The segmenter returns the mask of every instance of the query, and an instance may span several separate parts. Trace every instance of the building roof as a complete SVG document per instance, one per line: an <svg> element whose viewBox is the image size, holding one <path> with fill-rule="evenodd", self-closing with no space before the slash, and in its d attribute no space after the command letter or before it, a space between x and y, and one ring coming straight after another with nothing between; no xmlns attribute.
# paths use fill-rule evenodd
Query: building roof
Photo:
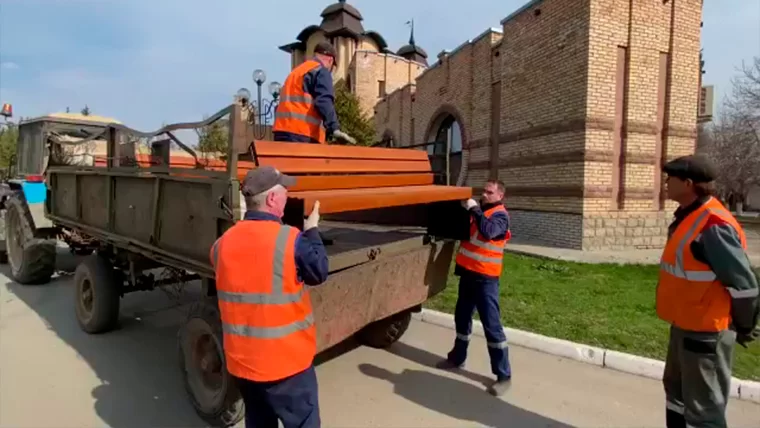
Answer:
<svg viewBox="0 0 760 428"><path fill-rule="evenodd" d="M25 119L21 123L25 124L42 121L47 122L54 122L75 124L101 126L109 124L109 123L122 124L123 123L114 118L96 115L84 115L77 113L56 112L41 116Z"/></svg>
<svg viewBox="0 0 760 428"><path fill-rule="evenodd" d="M378 48L381 52L387 51L388 45L384 38L377 32L373 31L364 31L363 35L373 40L377 44Z"/></svg>
<svg viewBox="0 0 760 428"><path fill-rule="evenodd" d="M378 46L380 52L386 52L388 47L387 43L383 37L377 32L373 31L365 31L362 23L363 17L359 11L353 6L347 3L346 0L339 0L338 2L330 5L324 9L320 15L322 18L320 25L309 25L299 32L296 38L297 41L279 47L280 50L291 53L295 50L305 50L308 39L317 31L323 31L326 37L330 37L343 36L358 39L362 36L371 38Z"/></svg>
<svg viewBox="0 0 760 428"><path fill-rule="evenodd" d="M347 3L346 4L346 0L338 0L338 2L330 5L324 9L320 16L324 18L334 15L344 13L348 14L354 17L359 20L363 20L361 13L353 6Z"/></svg>
<svg viewBox="0 0 760 428"><path fill-rule="evenodd" d="M279 49L288 53L295 51L305 51L308 39L316 32L321 31L329 38L339 36L354 38L366 37L372 40L377 45L380 52L393 54L386 41L379 32L364 29L362 24L363 18L358 9L343 0L339 0L324 9L320 15L322 19L321 25L309 25L302 29L296 37L296 41L280 46ZM411 60L427 64L427 53L420 47L413 43L413 29L410 44L403 47L395 54Z"/></svg>
<svg viewBox="0 0 760 428"><path fill-rule="evenodd" d="M363 18L360 12L354 7L346 3L346 0L339 0L339 1L325 8L321 14L322 20L320 27L326 34L326 36L347 36L356 38L364 33L364 29L361 22Z"/></svg>
<svg viewBox="0 0 760 428"><path fill-rule="evenodd" d="M427 58L428 56L425 50L419 46L416 45L414 37L414 25L412 20L411 22L411 29L409 43L398 50L396 54L406 59L417 62L427 65Z"/></svg>
<svg viewBox="0 0 760 428"><path fill-rule="evenodd" d="M121 122L116 119L108 117L97 115L84 115L77 113L71 113L59 112L47 115L47 117L56 118L74 121L98 122L105 123L114 123L121 124Z"/></svg>

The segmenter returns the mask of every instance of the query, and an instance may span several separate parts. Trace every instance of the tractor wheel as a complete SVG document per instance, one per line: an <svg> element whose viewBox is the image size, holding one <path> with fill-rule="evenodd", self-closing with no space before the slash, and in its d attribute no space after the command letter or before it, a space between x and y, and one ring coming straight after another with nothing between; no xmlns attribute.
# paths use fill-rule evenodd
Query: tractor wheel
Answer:
<svg viewBox="0 0 760 428"><path fill-rule="evenodd" d="M54 273L56 258L56 241L35 236L33 222L24 202L19 196L13 196L7 200L4 221L7 257L11 268L11 273L15 281L22 284L38 284L47 283Z"/></svg>
<svg viewBox="0 0 760 428"><path fill-rule="evenodd" d="M0 264L8 264L8 255L6 245L6 238L5 223L6 209L0 209Z"/></svg>

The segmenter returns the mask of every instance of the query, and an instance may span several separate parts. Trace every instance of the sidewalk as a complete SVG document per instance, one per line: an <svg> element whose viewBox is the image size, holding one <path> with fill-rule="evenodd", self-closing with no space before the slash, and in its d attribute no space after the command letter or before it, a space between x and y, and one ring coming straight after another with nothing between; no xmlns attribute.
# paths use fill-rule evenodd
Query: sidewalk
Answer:
<svg viewBox="0 0 760 428"><path fill-rule="evenodd" d="M664 362L657 360L583 344L541 335L535 333L504 327L504 331L510 346L518 346L547 354L625 373L660 381L664 370ZM732 398L760 404L760 382L740 379L732 377L730 394ZM445 328L453 331L455 327L453 315L429 309L424 309L420 314L415 314L414 318L422 322ZM474 336L484 337L484 332L481 321L473 320L472 332Z"/></svg>
<svg viewBox="0 0 760 428"><path fill-rule="evenodd" d="M505 251L513 253L537 257L582 263L609 263L632 264L658 264L662 251L661 249L645 250L611 251L584 251L572 249L539 246L535 245L510 243L505 247Z"/></svg>
<svg viewBox="0 0 760 428"><path fill-rule="evenodd" d="M510 242L504 249L509 252L537 257L582 263L609 263L632 264L658 264L663 249L630 250L618 251L586 251L563 248L550 247ZM749 257L753 266L760 267L760 228L745 228L747 239Z"/></svg>

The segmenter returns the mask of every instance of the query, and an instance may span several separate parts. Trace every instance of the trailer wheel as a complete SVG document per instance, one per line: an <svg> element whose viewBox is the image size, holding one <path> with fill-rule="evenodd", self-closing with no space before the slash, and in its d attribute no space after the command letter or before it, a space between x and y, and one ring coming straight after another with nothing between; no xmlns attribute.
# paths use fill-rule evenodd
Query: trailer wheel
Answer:
<svg viewBox="0 0 760 428"><path fill-rule="evenodd" d="M401 338L408 328L411 322L411 316L412 314L410 310L406 310L398 313L384 319L373 322L365 327L357 333L357 338L363 344L375 348L386 348L390 346Z"/></svg>
<svg viewBox="0 0 760 428"><path fill-rule="evenodd" d="M208 299L193 305L189 312L186 322L180 329L178 335L179 360L186 391L197 414L205 421L215 427L230 427L242 420L245 414L245 406L234 379L227 371L223 347L222 325L219 311L214 299Z"/></svg>
<svg viewBox="0 0 760 428"><path fill-rule="evenodd" d="M107 332L117 327L119 317L121 276L106 259L96 254L88 257L77 266L74 277L76 302L76 316L81 329L90 334L97 334Z"/></svg>
<svg viewBox="0 0 760 428"><path fill-rule="evenodd" d="M13 196L6 201L6 206L4 222L7 257L11 268L11 272L14 280L22 284L38 284L47 283L54 273L56 258L56 241L35 236L32 221L23 201L17 196Z"/></svg>

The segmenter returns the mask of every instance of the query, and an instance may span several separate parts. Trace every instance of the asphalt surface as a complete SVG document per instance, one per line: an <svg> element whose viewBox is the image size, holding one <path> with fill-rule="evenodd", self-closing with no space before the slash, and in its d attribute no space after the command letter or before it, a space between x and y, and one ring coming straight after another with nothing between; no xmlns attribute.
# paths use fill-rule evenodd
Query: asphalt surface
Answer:
<svg viewBox="0 0 760 428"><path fill-rule="evenodd" d="M349 341L322 357L317 369L320 388L321 413L324 427L452 427L479 426L508 427L650 427L664 426L664 396L659 382L515 347L510 349L514 375L512 388L501 400L487 395L484 384L491 379L485 342L475 337L466 370L446 373L431 367L444 355L453 339L453 331L415 321L401 341L386 351L357 346ZM177 363L176 333L189 302L197 296L197 290L187 290L178 299L161 290L127 295L122 303L122 328L104 335L91 336L80 331L74 316L73 281L65 275L44 286L21 286L7 279L8 266L0 266L0 428L79 427L205 427L186 400ZM728 406L731 427L760 427L760 405L734 400Z"/></svg>

